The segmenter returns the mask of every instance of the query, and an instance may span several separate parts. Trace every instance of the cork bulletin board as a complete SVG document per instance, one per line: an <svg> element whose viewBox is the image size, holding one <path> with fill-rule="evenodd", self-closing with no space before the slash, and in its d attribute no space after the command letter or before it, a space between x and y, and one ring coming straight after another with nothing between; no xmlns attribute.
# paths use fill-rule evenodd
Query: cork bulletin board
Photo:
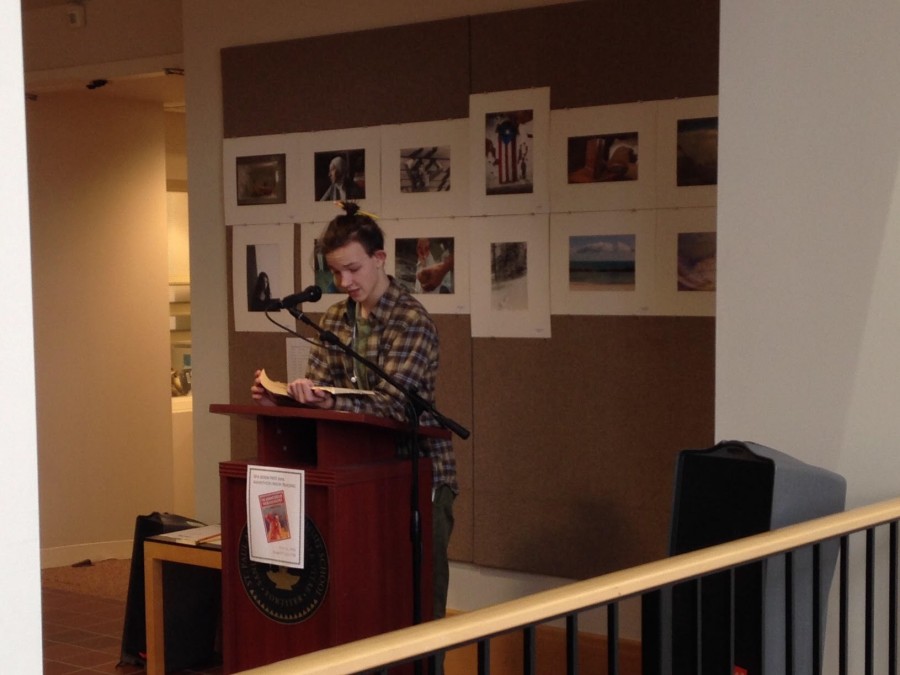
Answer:
<svg viewBox="0 0 900 675"><path fill-rule="evenodd" d="M473 432L468 441L455 440L462 489L455 506L456 526L451 544L451 558L482 565L571 578L587 577L662 557L666 552L675 458L680 450L713 445L715 319L710 316L552 316L552 338L472 338L469 315L436 314L442 348L438 392L439 409ZM551 109L716 95L718 87L718 1L698 0L689 12L672 0L656 3L582 2L392 28L225 49L222 54L224 132L227 138L467 118L470 94L549 86ZM285 376L284 334L230 331L231 401L248 402L253 369L263 365L275 377ZM255 430L240 420L232 420L233 455L249 456L255 446ZM306 260L310 254L301 250L298 224L294 260ZM295 288L303 287L298 269Z"/></svg>

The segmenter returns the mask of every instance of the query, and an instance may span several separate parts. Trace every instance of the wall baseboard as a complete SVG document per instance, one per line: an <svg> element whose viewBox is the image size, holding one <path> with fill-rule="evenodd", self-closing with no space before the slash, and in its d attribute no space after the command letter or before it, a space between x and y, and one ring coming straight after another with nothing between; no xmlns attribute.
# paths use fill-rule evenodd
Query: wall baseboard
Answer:
<svg viewBox="0 0 900 675"><path fill-rule="evenodd" d="M133 539L119 541L99 542L40 549L41 569L68 566L86 560L125 559L131 558L133 549Z"/></svg>
<svg viewBox="0 0 900 675"><path fill-rule="evenodd" d="M556 675L566 671L566 634L564 629L552 626L538 626L536 630L537 644L536 648L537 660L535 672L539 675ZM490 672L494 675L517 675L523 672L523 637L521 631L493 638L490 643ZM607 674L607 639L605 635L581 632L579 636L579 671L603 675ZM445 672L449 675L468 675L477 672L477 645L469 645L447 652L445 662ZM641 645L639 641L620 638L618 643L619 655L619 674L624 675L641 675ZM449 610L447 615L455 613Z"/></svg>

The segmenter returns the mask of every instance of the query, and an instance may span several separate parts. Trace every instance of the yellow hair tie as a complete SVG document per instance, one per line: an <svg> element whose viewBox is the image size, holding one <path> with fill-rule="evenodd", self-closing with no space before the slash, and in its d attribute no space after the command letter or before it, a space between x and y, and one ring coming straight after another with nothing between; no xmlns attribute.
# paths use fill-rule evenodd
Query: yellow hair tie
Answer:
<svg viewBox="0 0 900 675"><path fill-rule="evenodd" d="M353 208L348 209L347 204L349 202L341 201L335 201L334 205L343 210L348 215L352 215L359 214L370 218L374 220L378 220L378 216L374 214L360 210L357 205L353 202Z"/></svg>

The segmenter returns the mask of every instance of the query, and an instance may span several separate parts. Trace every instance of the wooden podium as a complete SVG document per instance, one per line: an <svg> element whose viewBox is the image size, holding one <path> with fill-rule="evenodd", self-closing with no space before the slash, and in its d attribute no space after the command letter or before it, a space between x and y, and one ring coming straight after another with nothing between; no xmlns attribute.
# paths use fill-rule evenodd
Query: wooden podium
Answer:
<svg viewBox="0 0 900 675"><path fill-rule="evenodd" d="M224 672L233 673L413 624L412 461L396 457L397 443L409 429L393 420L360 414L281 406L212 404L210 412L256 418L259 456L252 460L229 461L220 463L222 542L222 600ZM249 561L246 530L246 473L248 464L305 470L305 567L301 570ZM431 495L431 459L425 456L419 460L419 506L422 536L421 614L424 620L432 616ZM420 428L420 435L450 435L442 429Z"/></svg>

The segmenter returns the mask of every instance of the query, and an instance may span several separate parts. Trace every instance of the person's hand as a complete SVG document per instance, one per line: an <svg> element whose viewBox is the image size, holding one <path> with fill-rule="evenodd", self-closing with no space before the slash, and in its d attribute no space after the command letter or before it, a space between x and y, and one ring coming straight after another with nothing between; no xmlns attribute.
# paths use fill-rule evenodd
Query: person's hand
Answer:
<svg viewBox="0 0 900 675"><path fill-rule="evenodd" d="M452 269L453 265L452 257L439 263L422 269L417 273L417 278L423 290L429 292L439 287L447 273Z"/></svg>
<svg viewBox="0 0 900 675"><path fill-rule="evenodd" d="M250 389L252 399L257 403L261 405L267 405L272 406L277 405L269 392L261 385L259 377L261 370L257 369L255 372L254 381Z"/></svg>
<svg viewBox="0 0 900 675"><path fill-rule="evenodd" d="M312 380L301 378L289 383L287 387L289 395L295 400L302 404L322 409L332 409L334 406L334 398L330 393L314 388L316 385Z"/></svg>

